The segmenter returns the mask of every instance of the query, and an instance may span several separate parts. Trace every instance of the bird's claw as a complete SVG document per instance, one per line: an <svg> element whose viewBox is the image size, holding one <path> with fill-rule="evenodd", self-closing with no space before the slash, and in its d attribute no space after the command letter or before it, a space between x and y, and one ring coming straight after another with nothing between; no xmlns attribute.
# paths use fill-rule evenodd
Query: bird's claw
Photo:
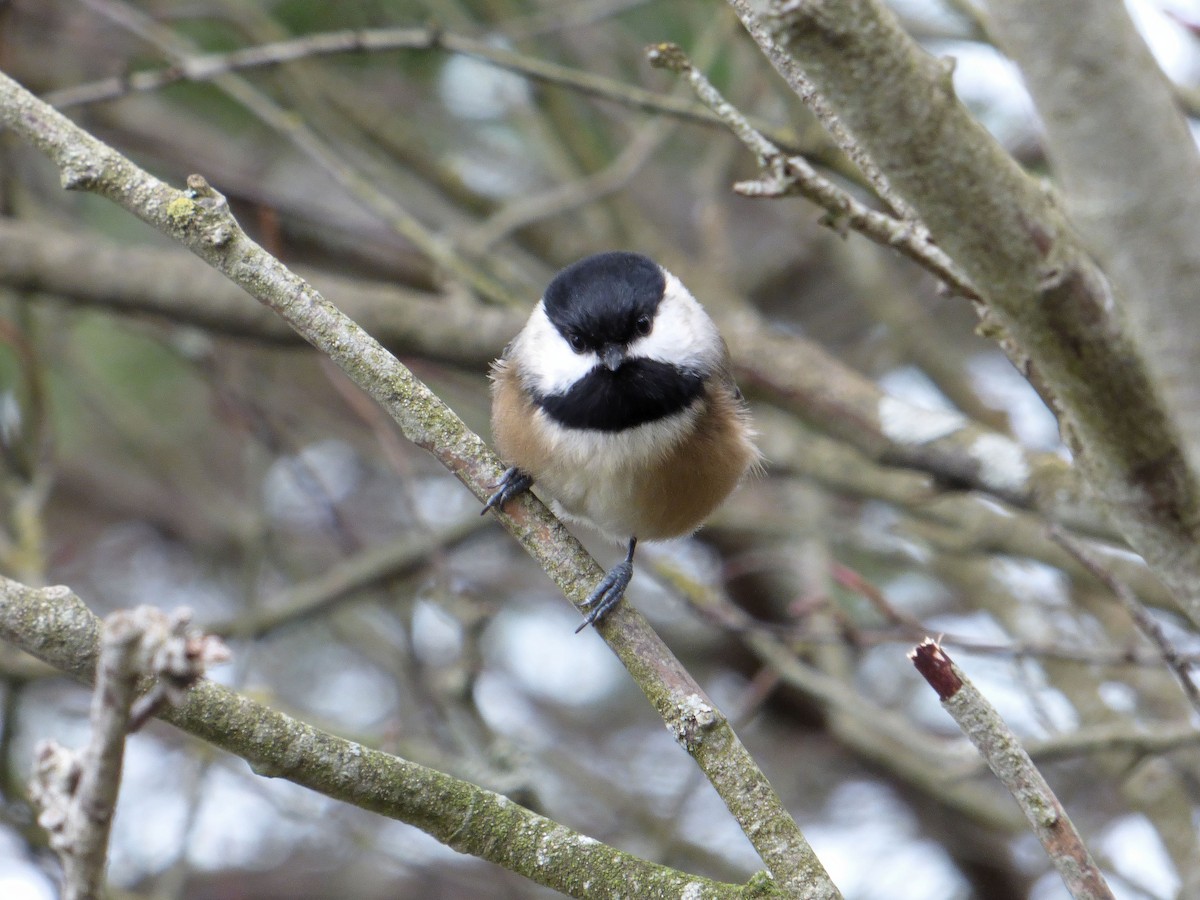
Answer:
<svg viewBox="0 0 1200 900"><path fill-rule="evenodd" d="M581 605L587 612L583 621L575 631L577 635L588 626L595 624L619 604L632 577L633 571L633 559L638 539L632 538L629 543L626 558L610 570Z"/></svg>
<svg viewBox="0 0 1200 900"><path fill-rule="evenodd" d="M481 512L482 516L492 509L501 509L512 499L529 490L533 483L533 478L516 467L510 467L505 471L497 485L497 489L486 501Z"/></svg>
<svg viewBox="0 0 1200 900"><path fill-rule="evenodd" d="M574 632L577 634L600 620L619 604L632 577L632 564L628 561L623 561L611 569L583 603L582 607L588 611L583 621Z"/></svg>

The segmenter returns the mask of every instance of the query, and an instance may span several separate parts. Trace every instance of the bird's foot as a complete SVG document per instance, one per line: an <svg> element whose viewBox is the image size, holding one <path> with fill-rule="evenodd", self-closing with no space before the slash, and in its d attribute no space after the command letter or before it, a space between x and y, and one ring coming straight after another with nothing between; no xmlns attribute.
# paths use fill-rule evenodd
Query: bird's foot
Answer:
<svg viewBox="0 0 1200 900"><path fill-rule="evenodd" d="M593 625L601 619L620 603L633 574L633 557L637 541L634 537L629 544L626 558L610 570L582 604L583 609L588 610L584 620L575 631L576 635L588 626Z"/></svg>
<svg viewBox="0 0 1200 900"><path fill-rule="evenodd" d="M497 489L486 501L481 512L482 516L492 509L501 509L511 500L530 489L533 483L533 478L516 467L510 467L505 471L497 485Z"/></svg>

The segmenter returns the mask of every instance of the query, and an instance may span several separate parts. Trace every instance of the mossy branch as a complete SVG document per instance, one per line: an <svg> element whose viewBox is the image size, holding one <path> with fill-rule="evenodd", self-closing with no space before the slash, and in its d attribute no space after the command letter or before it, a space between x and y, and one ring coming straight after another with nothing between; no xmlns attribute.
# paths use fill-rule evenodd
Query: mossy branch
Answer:
<svg viewBox="0 0 1200 900"><path fill-rule="evenodd" d="M283 778L325 795L416 826L456 850L489 860L572 897L599 898L620 895L653 898L695 897L699 900L734 900L784 895L753 880L751 887L721 883L657 865L594 840L478 786L430 768L334 736L202 679L179 706L161 709L159 716L181 729L242 758L260 775ZM62 586L34 589L0 576L0 637L81 681L90 682L95 675L101 623L75 594Z"/></svg>

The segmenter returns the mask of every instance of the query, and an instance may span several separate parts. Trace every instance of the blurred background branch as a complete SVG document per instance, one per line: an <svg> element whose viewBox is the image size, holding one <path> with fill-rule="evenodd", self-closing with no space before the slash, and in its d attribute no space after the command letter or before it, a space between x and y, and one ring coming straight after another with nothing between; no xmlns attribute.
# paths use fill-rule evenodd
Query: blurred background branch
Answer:
<svg viewBox="0 0 1200 900"><path fill-rule="evenodd" d="M39 148L61 169L64 186L95 192L180 242L278 314L383 407L411 442L430 453L482 500L500 475L496 460L459 418L408 369L349 318L247 237L229 211L226 199L197 174L187 176L188 190L176 192L36 99L7 77L0 74L0 121ZM596 626L682 746L691 754L759 854L784 896L827 898L840 897L792 817L731 728L729 722L638 613L624 604ZM577 607L602 576L596 564L539 501L525 497L515 512L497 510L498 517ZM599 872L586 880L601 891ZM615 881L604 892L620 893Z"/></svg>
<svg viewBox="0 0 1200 900"><path fill-rule="evenodd" d="M847 897L900 899L1053 897L1059 876L1027 849L1027 828L903 657L923 634L937 634L1030 749L1116 892L1156 899L1200 893L1194 714L1173 673L1096 572L1049 537L1051 523L1138 599L1187 667L1200 647L1162 574L1190 553L1187 480L1172 483L1170 447L1191 454L1190 440L1144 424L1165 407L1128 388L1130 372L1154 371L1134 334L1129 358L1084 334L1057 346L1093 352L1078 395L1099 394L1089 427L1150 463L1144 494L1100 491L1094 435L1058 428L1063 390L1028 334L991 306L980 313L903 255L842 227L802 196L752 200L732 188L763 177L755 158L675 77L646 65L645 46L672 41L752 128L867 212L909 225L916 215L988 303L1061 310L1074 298L1013 263L997 204L1046 211L1070 248L1082 221L1062 130L1044 132L1015 67L1045 66L1056 115L1095 135L1139 101L1119 53L1096 61L1131 92L1119 104L1071 76L1090 49L1070 42L1114 13L1087 3L1016 40L1000 19L1019 3L895 2L900 37L929 50L940 97L961 99L978 147L995 142L966 184L946 175L965 145L915 108L893 102L886 134L938 181L915 193L816 68L789 63L778 40L762 51L727 4L639 0L342 3L13 0L0 6L0 70L70 108L72 118L170 184L204 171L253 240L317 285L482 434L487 431L487 369L556 269L591 251L629 247L658 258L689 284L722 325L771 463L694 539L647 550L630 596L718 707L743 711L737 730ZM229 282L105 202L61 190L55 170L7 134L0 141L0 570L26 584L68 583L101 613L168 596L236 635L229 684L295 718L485 785L565 825L669 867L745 885L762 863L601 640L570 636L576 617L501 530L476 524L478 503L331 366ZM517 875L450 852L418 831L247 772L198 742L155 724L131 744L112 837L111 884L141 896L535 897L550 894ZM49 897L45 836L32 827L25 782L36 737L79 744L87 706L79 689L8 645L0 654L0 874ZM1189 3L1130 0L1131 21L1104 41L1144 40L1179 98L1196 92L1200 66ZM1126 541L1130 523L1106 508L1141 500L1146 520L1175 521L1171 540ZM1098 197L1135 183L1146 202L1174 195L1137 155ZM1113 256L1156 241L1133 215L1123 248L1090 247L1105 279ZM1162 314L1173 366L1194 356L1192 329ZM1164 154L1187 156L1179 132L1148 130ZM944 192L949 220L929 215L927 187ZM878 100L909 83L894 73L872 83ZM1115 279L1114 304L1129 304L1129 280ZM618 551L590 544L604 564Z"/></svg>

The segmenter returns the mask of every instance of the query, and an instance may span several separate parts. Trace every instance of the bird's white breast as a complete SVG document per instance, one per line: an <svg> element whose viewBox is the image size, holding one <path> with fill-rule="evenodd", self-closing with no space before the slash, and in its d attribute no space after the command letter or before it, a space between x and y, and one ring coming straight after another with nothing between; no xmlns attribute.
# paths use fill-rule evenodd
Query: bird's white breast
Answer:
<svg viewBox="0 0 1200 900"><path fill-rule="evenodd" d="M635 480L632 475L664 457L693 431L700 412L700 404L694 404L676 414L617 432L564 428L540 410L535 413L535 427L553 448L554 466L537 474L537 481L552 496L556 512L569 519L580 521L617 540L626 540L639 531L635 516L639 505L633 494Z"/></svg>

